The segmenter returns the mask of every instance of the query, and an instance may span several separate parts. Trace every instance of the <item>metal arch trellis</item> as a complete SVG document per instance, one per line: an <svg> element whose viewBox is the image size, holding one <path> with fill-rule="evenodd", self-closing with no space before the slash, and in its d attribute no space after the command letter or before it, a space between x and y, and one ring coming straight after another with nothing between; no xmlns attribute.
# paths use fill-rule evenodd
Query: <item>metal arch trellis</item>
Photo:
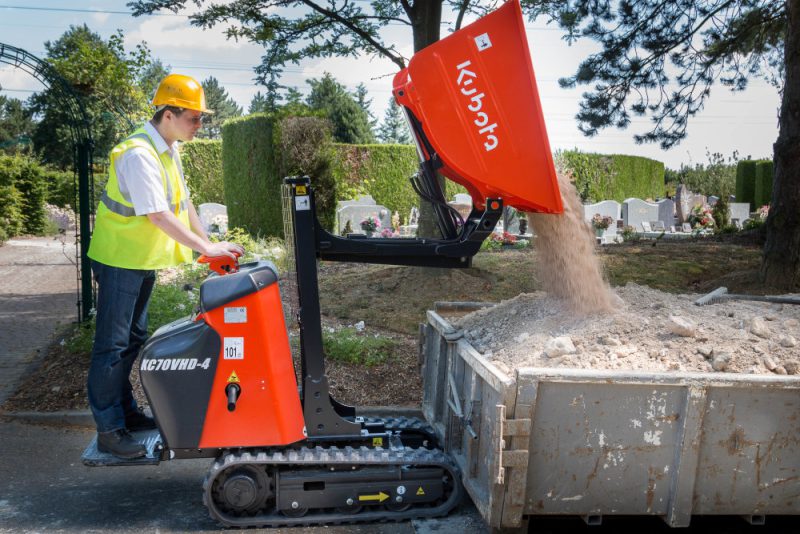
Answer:
<svg viewBox="0 0 800 534"><path fill-rule="evenodd" d="M72 134L74 170L76 178L75 196L76 204L79 208L79 219L75 234L76 242L76 263L79 286L77 305L79 321L87 319L93 306L94 300L90 262L87 255L94 212L94 179L92 169L93 142L90 122L81 98L64 78L51 65L22 49L0 42L0 63L8 64L20 69L37 79L48 88L54 91L60 104L69 116L69 127Z"/></svg>

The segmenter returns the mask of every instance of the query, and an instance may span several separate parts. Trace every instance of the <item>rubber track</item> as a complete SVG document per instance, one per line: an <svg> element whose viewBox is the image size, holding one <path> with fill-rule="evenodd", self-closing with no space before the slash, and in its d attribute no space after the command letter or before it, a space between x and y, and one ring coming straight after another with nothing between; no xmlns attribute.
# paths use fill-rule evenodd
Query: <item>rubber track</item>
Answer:
<svg viewBox="0 0 800 534"><path fill-rule="evenodd" d="M328 525L350 523L400 521L419 518L444 516L461 502L463 490L458 469L450 457L441 450L417 449L406 447L395 448L343 447L322 447L310 448L305 446L295 449L278 449L238 452L225 454L215 461L205 479L203 501L209 511L210 517L225 526L242 528L255 527L259 528L289 526ZM328 511L316 513L312 511L302 517L292 519L277 512L252 516L240 516L229 514L218 509L213 498L213 483L217 476L227 469L239 465L262 465L279 466L322 467L338 465L383 466L392 465L415 466L438 466L449 472L453 482L453 489L444 502L434 507L426 506L413 507L405 511L397 512L380 508L373 511L368 507L356 514ZM392 427L416 427L416 420L406 420Z"/></svg>

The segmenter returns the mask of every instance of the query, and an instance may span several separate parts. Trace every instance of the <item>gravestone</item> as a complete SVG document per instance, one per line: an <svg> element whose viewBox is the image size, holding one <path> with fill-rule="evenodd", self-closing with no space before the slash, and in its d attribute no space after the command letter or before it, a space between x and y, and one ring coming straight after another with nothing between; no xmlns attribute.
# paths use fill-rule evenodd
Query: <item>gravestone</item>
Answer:
<svg viewBox="0 0 800 534"><path fill-rule="evenodd" d="M662 222L666 228L675 224L675 202L670 199L662 199L656 203L658 206L658 221Z"/></svg>
<svg viewBox="0 0 800 534"><path fill-rule="evenodd" d="M693 208L697 206L701 206L705 204L707 200L705 196L696 194L692 192L683 184L679 184L677 188L676 197L676 212L679 223L687 222Z"/></svg>
<svg viewBox="0 0 800 534"><path fill-rule="evenodd" d="M749 203L729 203L729 215L731 220L738 219L740 223L744 223L746 220L750 219L750 207Z"/></svg>
<svg viewBox="0 0 800 534"><path fill-rule="evenodd" d="M364 233L361 227L360 223L369 217L377 217L380 222L380 226L376 231L377 235L384 229L391 227L391 211L384 206L376 204L372 197L366 196L354 201L344 201L337 203L336 220L336 233L341 234L349 222L351 230L355 233Z"/></svg>
<svg viewBox="0 0 800 534"><path fill-rule="evenodd" d="M712 195L708 197L708 205L711 207L713 207L719 199L720 197Z"/></svg>
<svg viewBox="0 0 800 534"><path fill-rule="evenodd" d="M599 214L601 217L608 216L612 218L613 222L606 230L604 230L601 236L603 242L614 241L617 234L618 222L621 218L621 206L618 202L611 200L606 200L596 203L583 205L584 214L584 218L591 226L591 221L595 214Z"/></svg>
<svg viewBox="0 0 800 534"><path fill-rule="evenodd" d="M206 203L198 205L197 209L198 217L207 233L225 234L228 229L228 218L226 206L218 203Z"/></svg>
<svg viewBox="0 0 800 534"><path fill-rule="evenodd" d="M642 223L658 220L659 210L659 206L654 203L650 203L637 198L631 198L625 200L622 205L622 217L626 226L633 226L638 231L643 231Z"/></svg>
<svg viewBox="0 0 800 534"><path fill-rule="evenodd" d="M452 207L458 211L462 218L466 221L470 214L472 210L472 197L467 194L456 194L453 201L447 203Z"/></svg>

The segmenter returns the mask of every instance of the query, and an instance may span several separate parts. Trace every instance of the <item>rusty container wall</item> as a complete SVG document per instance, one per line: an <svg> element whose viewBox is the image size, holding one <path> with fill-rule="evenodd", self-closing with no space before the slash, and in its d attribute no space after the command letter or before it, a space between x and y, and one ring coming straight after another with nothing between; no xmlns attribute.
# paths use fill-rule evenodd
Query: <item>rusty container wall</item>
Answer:
<svg viewBox="0 0 800 534"><path fill-rule="evenodd" d="M505 376L466 342L457 330L435 312L428 312L428 323L423 331L424 383L423 411L461 468L464 486L491 527L516 527L523 522L525 516L555 514L590 516L615 515L661 515L672 527L688 526L692 515L734 515L755 516L800 514L800 379L790 376L740 375L717 373L658 373L557 369L520 368L514 377Z"/></svg>

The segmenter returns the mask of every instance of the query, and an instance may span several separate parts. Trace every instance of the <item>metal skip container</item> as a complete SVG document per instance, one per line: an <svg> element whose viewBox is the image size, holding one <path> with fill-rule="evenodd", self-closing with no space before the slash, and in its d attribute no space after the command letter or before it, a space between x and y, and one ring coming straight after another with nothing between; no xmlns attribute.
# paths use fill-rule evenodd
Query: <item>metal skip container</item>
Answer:
<svg viewBox="0 0 800 534"><path fill-rule="evenodd" d="M693 515L741 515L758 524L769 515L800 515L800 377L790 376L741 375L720 373L653 373L554 368L520 368L510 377L477 352L456 328L435 311L427 311L427 324L421 325L420 352L424 381L423 412L447 450L461 467L464 486L489 527L518 528L532 515L582 515L589 523L599 523L604 515L657 515L674 527L688 526Z"/></svg>

